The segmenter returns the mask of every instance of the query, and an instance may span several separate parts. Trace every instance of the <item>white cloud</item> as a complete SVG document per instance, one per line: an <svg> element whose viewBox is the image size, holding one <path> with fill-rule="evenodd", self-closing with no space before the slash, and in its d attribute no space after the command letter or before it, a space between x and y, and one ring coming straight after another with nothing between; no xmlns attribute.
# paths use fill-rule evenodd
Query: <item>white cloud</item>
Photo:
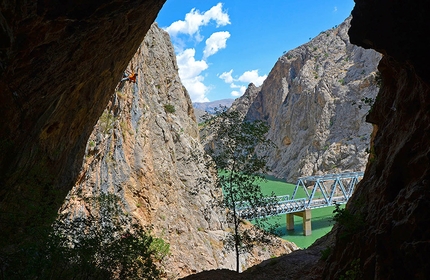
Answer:
<svg viewBox="0 0 430 280"><path fill-rule="evenodd" d="M200 34L202 27L209 25L211 23L216 23L216 28L230 24L230 19L227 11L223 10L223 4L219 3L203 13L194 8L185 15L185 19L176 21L164 29L169 33L173 41L177 57L177 61L179 69L179 75L184 86L186 87L193 102L203 102L208 101L207 95L210 88L204 84L204 77L201 73L210 67L205 61L209 56L213 55L222 49L226 48L226 40L230 37L230 33L226 31L213 33L206 41L202 60L195 60L195 49L191 48L187 48L187 43L189 39L193 39L200 43L204 37ZM177 36L181 34L185 34L185 36Z"/></svg>
<svg viewBox="0 0 430 280"><path fill-rule="evenodd" d="M247 71L242 74L237 80L243 82L250 83L254 83L257 87L261 85L267 77L267 75L259 76L258 71L259 70L250 70L252 71Z"/></svg>
<svg viewBox="0 0 430 280"><path fill-rule="evenodd" d="M210 56L216 53L221 49L227 48L226 47L226 42L229 37L230 37L230 33L227 31L222 31L220 32L216 32L211 35L206 41L206 45L204 50L203 53L203 59L205 59Z"/></svg>
<svg viewBox="0 0 430 280"><path fill-rule="evenodd" d="M202 13L194 8L185 16L185 20L179 20L173 23L165 29L172 37L174 37L181 33L186 34L190 36L195 36L196 40L199 41L203 40L203 38L199 32L201 27L209 24L212 20L216 22L217 27L224 26L230 23L229 15L222 10L222 3L219 3L215 6L214 6L209 10L203 13Z"/></svg>
<svg viewBox="0 0 430 280"><path fill-rule="evenodd" d="M246 86L236 86L241 89L238 90L240 91L236 91L236 90L231 92L231 95L234 97L238 97L243 95L247 88Z"/></svg>
<svg viewBox="0 0 430 280"><path fill-rule="evenodd" d="M336 5L333 10L334 13L336 13L338 9Z"/></svg>
<svg viewBox="0 0 430 280"><path fill-rule="evenodd" d="M218 76L220 79L224 80L225 83L231 83L233 82L233 78L232 75L233 69L232 69L228 72L224 72Z"/></svg>
<svg viewBox="0 0 430 280"><path fill-rule="evenodd" d="M203 82L204 79L203 76L197 76L190 79L182 80L183 85L184 85L188 92L192 101L195 102L209 102L209 100L206 96L207 92L208 93L209 89Z"/></svg>
<svg viewBox="0 0 430 280"><path fill-rule="evenodd" d="M259 70L253 70L244 72L239 78L233 78L232 73L233 73L233 69L232 69L228 72L224 72L217 76L221 79L224 80L225 83L230 84L230 88L238 89L240 90L235 90L231 92L231 95L235 97L240 96L245 92L249 83L253 83L257 86L260 86L264 81L267 77L267 75L259 76L258 71ZM246 83L246 85L247 86L238 84L239 83Z"/></svg>
<svg viewBox="0 0 430 280"><path fill-rule="evenodd" d="M179 69L179 74L181 78L182 79L186 79L194 77L200 75L200 73L208 68L208 65L204 60L196 61L194 57L195 55L195 49L187 49L181 53L180 52L177 56L177 61Z"/></svg>
<svg viewBox="0 0 430 280"><path fill-rule="evenodd" d="M209 101L206 97L207 92L208 94L209 88L203 83L204 77L200 74L208 68L208 64L202 60L195 60L195 49L187 49L181 53L177 54L177 61L179 69L179 75L183 84L187 89L193 102L205 102Z"/></svg>

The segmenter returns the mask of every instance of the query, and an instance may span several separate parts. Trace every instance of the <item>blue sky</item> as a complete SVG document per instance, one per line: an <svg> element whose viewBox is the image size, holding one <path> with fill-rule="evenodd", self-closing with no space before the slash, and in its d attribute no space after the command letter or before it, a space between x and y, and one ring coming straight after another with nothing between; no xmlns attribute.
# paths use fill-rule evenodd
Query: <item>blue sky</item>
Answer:
<svg viewBox="0 0 430 280"><path fill-rule="evenodd" d="M305 43L323 31L340 24L349 16L354 5L353 0L277 0L261 1L251 0L245 1L235 0L214 1L210 0L167 0L156 20L161 28L169 32L174 46L179 68L179 72L182 82L189 92L193 102L213 101L228 98L236 98L242 94L250 82L259 85L264 81L273 66L284 51L288 51Z"/></svg>

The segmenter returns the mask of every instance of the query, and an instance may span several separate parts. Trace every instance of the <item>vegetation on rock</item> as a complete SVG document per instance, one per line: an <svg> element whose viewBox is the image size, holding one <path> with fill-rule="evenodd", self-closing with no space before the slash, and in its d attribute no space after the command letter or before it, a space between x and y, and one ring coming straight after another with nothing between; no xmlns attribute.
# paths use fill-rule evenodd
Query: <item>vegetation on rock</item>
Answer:
<svg viewBox="0 0 430 280"><path fill-rule="evenodd" d="M88 199L93 208L98 210L98 215L80 215L72 218L66 215L60 215L42 242L33 243L26 245L27 254L25 259L12 255L5 259L3 268L9 268L3 272L4 279L159 279L162 273L157 265L169 252L169 245L159 238L152 238L150 227L144 228L136 223L132 222L131 218L124 220L122 214L121 204L118 196L111 194L103 194L99 196Z"/></svg>

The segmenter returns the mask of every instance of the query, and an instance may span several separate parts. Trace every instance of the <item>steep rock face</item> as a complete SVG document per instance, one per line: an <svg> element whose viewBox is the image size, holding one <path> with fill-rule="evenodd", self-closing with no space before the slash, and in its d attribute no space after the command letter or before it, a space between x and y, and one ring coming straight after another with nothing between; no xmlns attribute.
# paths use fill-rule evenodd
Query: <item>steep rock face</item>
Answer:
<svg viewBox="0 0 430 280"><path fill-rule="evenodd" d="M124 205L124 215L131 214L141 225L153 225L155 234L170 243L170 254L162 265L169 279L208 269L221 268L234 268L234 254L224 252L223 245L227 227L222 210L214 204L220 194L213 184L214 178L212 172L207 169L203 149L199 142L198 129L191 101L186 89L182 86L178 73L178 68L169 35L154 24L128 66L129 70L138 73L136 84L127 82L119 84L116 92L96 126L87 145L85 161L77 183L68 198L62 209L63 215L78 216L91 214L98 211L87 204L86 198L105 193L112 193L120 197ZM241 258L241 265L243 269L265 259L297 249L295 245L278 240L272 245L268 246L266 252L254 252Z"/></svg>
<svg viewBox="0 0 430 280"><path fill-rule="evenodd" d="M424 15L430 14L430 8L427 1L421 0L410 2L403 1L355 0L352 24L349 34L352 42L367 48L371 47L384 54L378 68L382 75L382 86L372 112L367 119L374 125L371 156L363 178L347 206L351 223L337 224L330 234L335 236L334 246L327 244L331 247L331 254L325 262L321 260L314 266L309 265L307 270L314 270L312 275L297 276L290 279L337 279L342 278L349 279L428 279L430 263L428 256L430 235L429 225L430 217L428 209L430 202L430 126L430 83L428 67L430 60L428 52L430 41L422 39L422 34L426 34L430 25L430 18ZM288 267L284 266L284 271L279 270L277 274L267 274L265 279L288 279ZM259 274L257 269L249 274L248 279L259 279ZM223 279L241 279L241 277L229 272ZM323 274L317 268L325 263ZM293 258L295 254L290 254L286 259ZM203 279L218 279L208 276ZM356 227L354 222L361 222ZM275 271L267 268L266 272Z"/></svg>
<svg viewBox="0 0 430 280"><path fill-rule="evenodd" d="M325 278L333 279L345 274L349 271L358 271L363 279L427 279L430 274L430 260L427 253L430 249L430 215L428 209L430 202L430 83L428 67L430 62L428 53L429 41L420 39L423 33L427 32L430 22L430 18L421 16L430 12L430 8L427 1L416 1L412 4L400 1L370 1L356 0L351 28L349 32L352 42L367 47L371 47L385 54L378 67L382 74L382 87L372 111L367 120L374 125L373 153L364 177L347 207L356 221L362 219L362 224L351 233L347 225L341 223L336 230L336 244L325 268Z"/></svg>
<svg viewBox="0 0 430 280"><path fill-rule="evenodd" d="M231 110L239 111L241 114L246 115L250 107L253 103L261 89L261 85L260 87L256 87L253 83L250 83L247 88L244 94L240 97L235 100L231 106L230 109Z"/></svg>
<svg viewBox="0 0 430 280"><path fill-rule="evenodd" d="M269 137L278 147L269 152L271 170L275 176L286 178L290 181L295 181L299 176L364 170L368 155L366 151L369 142L372 126L365 123L365 117L378 90L376 79L376 67L381 55L372 50L367 50L350 44L347 32L350 22L350 17L338 27L323 32L308 43L284 54L277 62L262 86L261 90L249 108L246 118L266 120L270 126Z"/></svg>
<svg viewBox="0 0 430 280"><path fill-rule="evenodd" d="M0 5L0 117L2 121L0 125L0 217L1 225L0 248L5 249L28 238L35 238L33 228L50 223L75 179L80 167L87 140L95 123L108 103L111 93L121 76L123 71L139 45L165 0L131 1L124 2L110 1L71 1L61 4L54 1L2 1Z"/></svg>

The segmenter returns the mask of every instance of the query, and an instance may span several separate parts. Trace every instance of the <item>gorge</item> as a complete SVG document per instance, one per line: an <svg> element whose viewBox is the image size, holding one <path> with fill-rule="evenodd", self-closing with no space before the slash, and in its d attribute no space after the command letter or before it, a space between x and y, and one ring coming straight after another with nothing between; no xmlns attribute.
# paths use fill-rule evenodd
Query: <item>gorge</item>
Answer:
<svg viewBox="0 0 430 280"><path fill-rule="evenodd" d="M113 1L68 3L60 7L49 1L5 1L1 2L0 33L0 95L2 99L0 113L2 120L0 127L0 219L1 223L0 256L2 260L26 242L37 240L36 229L52 222L66 195L76 183L88 140L97 121L111 100L111 105L131 106L132 89L127 89L128 99L114 100L112 96L118 81L138 48L164 1L130 1L120 3ZM299 251L262 264L239 275L224 271L223 279L334 279L353 274L364 279L426 279L430 274L427 254L430 236L428 207L430 198L430 126L429 73L426 69L429 61L428 48L429 42L424 38L430 24L427 15L430 11L428 4L425 0L414 1L356 0L349 36L353 44L374 49L383 55L378 67L382 77L382 85L372 111L366 118L373 126L372 147L364 178L347 207L349 213L360 222L353 232L346 224L337 224L328 236L307 250ZM299 260L307 270L286 270ZM320 259L320 250L330 247L330 254L326 260ZM149 213L145 201L135 201L143 206L133 210ZM171 118L173 132L180 132L181 127ZM164 121L168 124L169 114L161 111ZM204 279L218 279L208 272ZM167 135L165 139L173 145L174 139ZM127 119L128 128L135 124ZM195 128L183 127L192 133ZM96 165L87 165L93 168L105 168ZM146 171L140 176L151 176ZM188 107L185 100L181 106Z"/></svg>

